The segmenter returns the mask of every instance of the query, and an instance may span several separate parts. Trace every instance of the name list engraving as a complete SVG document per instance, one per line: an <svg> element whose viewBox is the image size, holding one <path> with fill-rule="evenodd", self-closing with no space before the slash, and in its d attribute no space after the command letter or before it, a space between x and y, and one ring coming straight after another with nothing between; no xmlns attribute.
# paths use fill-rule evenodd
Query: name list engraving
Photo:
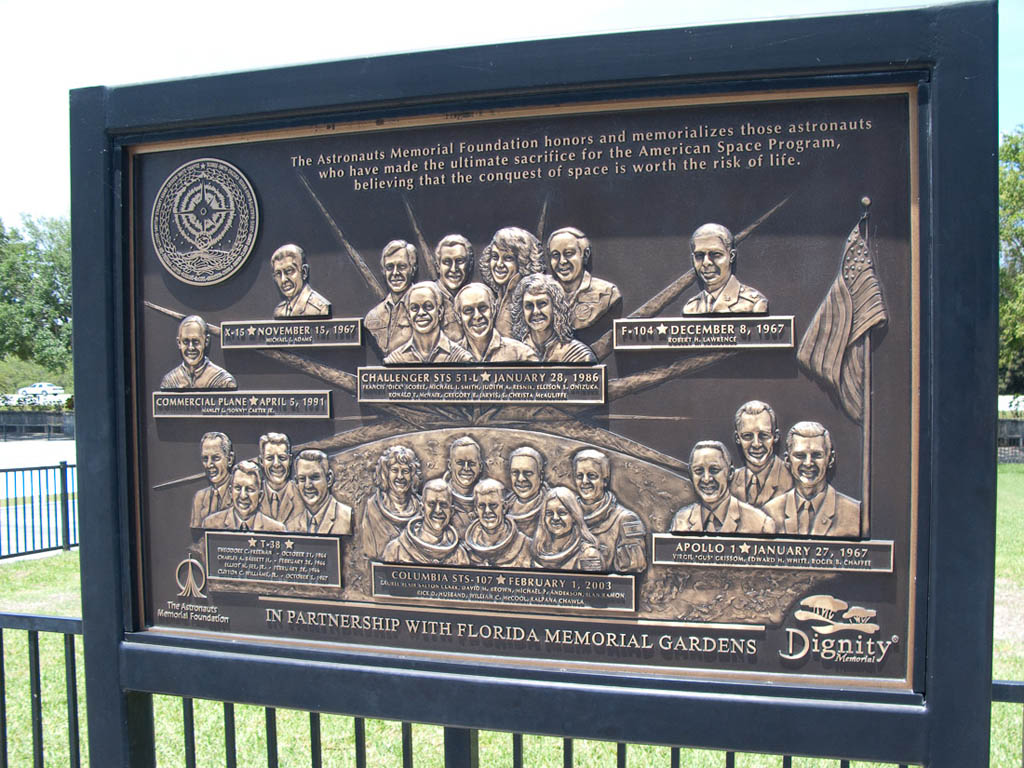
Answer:
<svg viewBox="0 0 1024 768"><path fill-rule="evenodd" d="M794 348L794 332L793 315L736 319L729 317L702 317L637 319L615 319L614 324L614 346L615 350L648 349L707 349L728 348L759 349Z"/></svg>
<svg viewBox="0 0 1024 768"><path fill-rule="evenodd" d="M387 367L360 367L358 373L358 402L477 403L532 403L603 404L605 400L606 376L605 366L581 367L564 366L496 367L479 368L418 366L405 368Z"/></svg>
<svg viewBox="0 0 1024 768"><path fill-rule="evenodd" d="M153 392L153 413L155 418L188 418L209 417L232 418L331 418L330 392L326 390L291 390L285 391L184 392L179 393Z"/></svg>
<svg viewBox="0 0 1024 768"><path fill-rule="evenodd" d="M360 318L342 318L333 320L259 321L234 321L221 323L221 343L223 348L329 347L359 347L362 343Z"/></svg>
<svg viewBox="0 0 1024 768"><path fill-rule="evenodd" d="M372 563L373 596L419 600L511 606L533 606L566 609L626 611L635 611L635 576L532 571L528 572L488 569L454 569L425 566L396 565Z"/></svg>
<svg viewBox="0 0 1024 768"><path fill-rule="evenodd" d="M341 561L339 540L333 537L269 534L265 532L218 532L208 531L205 535L209 580L229 580L285 584L314 585L329 587L341 587Z"/></svg>
<svg viewBox="0 0 1024 768"><path fill-rule="evenodd" d="M743 537L713 538L706 536L682 536L667 534L654 534L654 564L667 565L768 568L809 570L874 572L891 573L893 569L893 541L870 540L853 542L822 539L775 538L771 539Z"/></svg>

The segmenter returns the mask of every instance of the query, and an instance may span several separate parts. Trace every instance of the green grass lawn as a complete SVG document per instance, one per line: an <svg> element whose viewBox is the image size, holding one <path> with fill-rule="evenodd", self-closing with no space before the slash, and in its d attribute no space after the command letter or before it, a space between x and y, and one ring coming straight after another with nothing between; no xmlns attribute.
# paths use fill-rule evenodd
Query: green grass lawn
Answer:
<svg viewBox="0 0 1024 768"><path fill-rule="evenodd" d="M1024 619L1017 599L1024 594L1024 466L1002 465L998 473L996 580L997 624L993 655L993 675L998 679L1024 680ZM72 552L0 563L0 611L80 616L78 553ZM32 765L26 632L6 630L3 634L3 667L8 695L8 750L11 767ZM60 637L42 635L40 641L44 714L46 765L68 765L67 720L64 680L64 646ZM184 765L182 706L180 699L157 695L154 702L158 761L160 768L177 768ZM1016 768L1021 764L1021 704L993 705L991 767ZM205 768L225 765L223 704L196 700L197 765ZM309 765L310 721L308 713L278 709L277 726L280 768L305 768ZM266 765L265 713L261 707L235 706L238 765L244 768ZM353 718L325 714L320 718L324 768L354 767ZM367 764L375 768L397 768L402 765L400 723L370 720L366 722ZM414 761L417 768L443 767L443 728L417 724L413 727ZM541 768L562 766L562 739L527 735L524 739L524 765ZM480 766L511 766L512 736L504 733L480 732ZM616 746L610 743L580 740L574 741L574 763L578 766L615 766ZM630 744L627 755L629 768L668 767L671 756L668 748ZM683 749L680 763L687 768L720 768L724 763L723 752ZM85 701L80 637L76 642L81 717L83 765L88 765L85 731ZM776 768L782 764L778 756L737 755L736 768ZM833 768L839 762L796 757L793 768ZM873 763L852 763L853 768L866 768ZM1011 606L1000 615L999 604Z"/></svg>

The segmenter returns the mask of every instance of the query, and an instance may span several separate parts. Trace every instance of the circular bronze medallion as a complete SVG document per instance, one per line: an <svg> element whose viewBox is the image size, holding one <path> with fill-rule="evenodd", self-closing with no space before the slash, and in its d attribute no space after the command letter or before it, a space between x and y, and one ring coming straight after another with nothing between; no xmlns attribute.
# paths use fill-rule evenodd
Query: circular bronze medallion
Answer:
<svg viewBox="0 0 1024 768"><path fill-rule="evenodd" d="M213 158L201 158L183 164L167 177L156 195L151 218L151 230L154 247L163 266L180 281L193 285L211 285L221 282L236 272L251 254L258 231L258 208L254 190L245 175L231 163Z"/></svg>

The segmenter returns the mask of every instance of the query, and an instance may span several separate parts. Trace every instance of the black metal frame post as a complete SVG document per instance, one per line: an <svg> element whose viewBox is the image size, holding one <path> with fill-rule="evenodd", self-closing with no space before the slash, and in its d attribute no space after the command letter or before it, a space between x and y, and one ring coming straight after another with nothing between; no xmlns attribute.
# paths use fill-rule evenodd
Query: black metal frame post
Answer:
<svg viewBox="0 0 1024 768"><path fill-rule="evenodd" d="M453 753L466 754L472 733L453 728L487 728L578 737L926 764L938 768L985 764L988 758L994 552L996 297L996 221L995 2L985 2L893 12L600 36L385 57L134 86L80 89L71 95L76 388L79 450L84 614L91 760L101 765L153 765L151 692L449 725ZM913 82L919 84L922 286L919 580L927 597L915 607L919 629L913 692L852 695L803 687L637 679L555 671L530 673L445 662L415 663L341 649L284 648L234 639L168 639L145 631L136 609L140 579L133 526L130 392L121 163L124 147L142 141L360 118L631 96L870 82Z"/></svg>
<svg viewBox="0 0 1024 768"><path fill-rule="evenodd" d="M70 522L68 464L66 461L62 461L59 466L61 485L60 513L61 515L61 543L62 549L66 551L70 550L71 545L70 540Z"/></svg>

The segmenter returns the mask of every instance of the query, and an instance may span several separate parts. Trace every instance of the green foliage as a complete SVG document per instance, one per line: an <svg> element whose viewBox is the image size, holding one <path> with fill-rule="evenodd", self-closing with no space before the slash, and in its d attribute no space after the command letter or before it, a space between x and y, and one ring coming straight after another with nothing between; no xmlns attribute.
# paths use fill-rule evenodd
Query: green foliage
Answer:
<svg viewBox="0 0 1024 768"><path fill-rule="evenodd" d="M1006 394L1024 393L1024 126L1014 132L1004 135L999 148L999 228L1000 250L999 294L1000 332L999 359L999 392Z"/></svg>
<svg viewBox="0 0 1024 768"><path fill-rule="evenodd" d="M0 394L15 393L19 388L27 386L37 382L49 382L62 386L68 394L74 391L73 371L69 368L53 370L30 360L24 360L10 355L0 360Z"/></svg>
<svg viewBox="0 0 1024 768"><path fill-rule="evenodd" d="M41 218L23 217L21 229L7 228L0 221L0 355L34 362L51 370L63 371L71 368L72 321L70 221L65 218Z"/></svg>

